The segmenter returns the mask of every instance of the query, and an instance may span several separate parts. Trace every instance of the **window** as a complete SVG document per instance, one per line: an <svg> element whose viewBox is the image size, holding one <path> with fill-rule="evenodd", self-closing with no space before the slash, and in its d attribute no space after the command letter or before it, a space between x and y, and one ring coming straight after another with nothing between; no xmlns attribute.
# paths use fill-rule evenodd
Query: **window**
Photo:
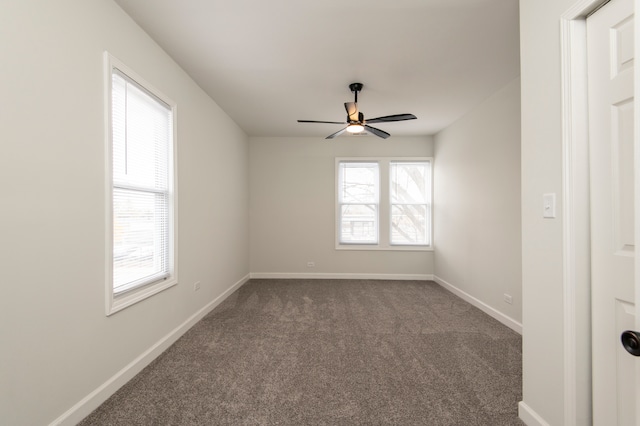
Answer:
<svg viewBox="0 0 640 426"><path fill-rule="evenodd" d="M107 54L106 59L108 71L108 96L109 198L109 259L107 290L107 314L113 313L175 284L174 240L173 228L175 194L173 190L174 164L174 104L116 59Z"/></svg>
<svg viewBox="0 0 640 426"><path fill-rule="evenodd" d="M432 250L431 238L432 158L336 158L337 184L336 195L336 248L350 250ZM388 182L381 187L380 182Z"/></svg>
<svg viewBox="0 0 640 426"><path fill-rule="evenodd" d="M390 162L390 189L391 229L390 244L395 245L430 245L429 236L431 190L430 181L431 171L430 162L424 161L420 162Z"/></svg>
<svg viewBox="0 0 640 426"><path fill-rule="evenodd" d="M339 214L339 240L341 244L376 244L378 240L378 215L379 193L379 179L378 164L373 162L340 162L339 167L339 190L338 194Z"/></svg>

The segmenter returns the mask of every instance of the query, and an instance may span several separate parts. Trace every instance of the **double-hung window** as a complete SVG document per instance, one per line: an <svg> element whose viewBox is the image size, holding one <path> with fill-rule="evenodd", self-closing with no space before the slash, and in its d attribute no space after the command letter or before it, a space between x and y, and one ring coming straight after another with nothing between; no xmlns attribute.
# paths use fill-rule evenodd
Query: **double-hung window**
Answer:
<svg viewBox="0 0 640 426"><path fill-rule="evenodd" d="M379 167L377 162L348 162L339 162L338 182L339 243L344 244L378 244L379 200Z"/></svg>
<svg viewBox="0 0 640 426"><path fill-rule="evenodd" d="M430 186L431 166L430 161L392 161L389 166L390 176L390 199L391 225L390 244L395 245L430 245L431 184Z"/></svg>
<svg viewBox="0 0 640 426"><path fill-rule="evenodd" d="M336 248L348 250L432 250L431 228L432 218L432 159L427 157L401 158L377 157L373 158L336 158L336 195Z"/></svg>
<svg viewBox="0 0 640 426"><path fill-rule="evenodd" d="M133 72L114 58L106 54L108 73L108 104L109 118L108 123L110 219L109 242L109 260L107 290L107 314L110 314L171 286L176 283L174 252L174 121L175 104L145 82Z"/></svg>

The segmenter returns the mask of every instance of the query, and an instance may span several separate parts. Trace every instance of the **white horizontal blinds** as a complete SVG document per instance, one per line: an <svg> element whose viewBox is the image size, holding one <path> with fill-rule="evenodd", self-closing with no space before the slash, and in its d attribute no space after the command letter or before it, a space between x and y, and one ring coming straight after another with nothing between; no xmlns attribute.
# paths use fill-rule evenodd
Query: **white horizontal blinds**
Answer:
<svg viewBox="0 0 640 426"><path fill-rule="evenodd" d="M379 183L379 167L377 162L339 162L339 189L338 193L339 215L339 242L343 244L376 244L378 240Z"/></svg>
<svg viewBox="0 0 640 426"><path fill-rule="evenodd" d="M391 244L398 245L430 245L431 203L431 164L428 160L418 162L390 162L390 191L391 213Z"/></svg>
<svg viewBox="0 0 640 426"><path fill-rule="evenodd" d="M113 164L112 168L113 184L113 293L126 291L167 277L169 273L169 252L170 152L173 137L171 108L115 68L112 74L112 142Z"/></svg>

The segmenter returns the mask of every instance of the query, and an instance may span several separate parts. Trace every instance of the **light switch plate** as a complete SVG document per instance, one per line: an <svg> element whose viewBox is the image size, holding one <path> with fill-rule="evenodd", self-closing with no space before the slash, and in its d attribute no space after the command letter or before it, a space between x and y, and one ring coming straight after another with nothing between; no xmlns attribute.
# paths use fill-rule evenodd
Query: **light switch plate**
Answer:
<svg viewBox="0 0 640 426"><path fill-rule="evenodd" d="M556 218L556 193L548 193L543 195L543 218Z"/></svg>

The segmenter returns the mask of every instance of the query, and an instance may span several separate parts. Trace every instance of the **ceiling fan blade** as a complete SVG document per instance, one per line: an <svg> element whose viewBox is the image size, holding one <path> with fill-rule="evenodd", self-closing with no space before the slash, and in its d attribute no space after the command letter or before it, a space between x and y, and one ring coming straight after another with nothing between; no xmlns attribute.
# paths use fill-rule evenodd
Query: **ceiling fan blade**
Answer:
<svg viewBox="0 0 640 426"><path fill-rule="evenodd" d="M346 127L326 137L325 139L332 139L338 136L344 132L346 131L347 127Z"/></svg>
<svg viewBox="0 0 640 426"><path fill-rule="evenodd" d="M349 123L343 122L324 121L306 120L297 120L297 122L302 123L317 123L336 124L347 124Z"/></svg>
<svg viewBox="0 0 640 426"><path fill-rule="evenodd" d="M369 123L390 122L410 120L418 118L414 115L412 114L395 114L397 115L392 115L374 118L372 119L367 119L366 122Z"/></svg>
<svg viewBox="0 0 640 426"><path fill-rule="evenodd" d="M346 102L344 105L346 111L348 115L348 120L351 121L359 121L359 116L357 107L357 103L353 102Z"/></svg>
<svg viewBox="0 0 640 426"><path fill-rule="evenodd" d="M366 125L364 125L364 128L369 132L374 134L375 135L384 139L389 138L390 134L386 132L376 128Z"/></svg>

